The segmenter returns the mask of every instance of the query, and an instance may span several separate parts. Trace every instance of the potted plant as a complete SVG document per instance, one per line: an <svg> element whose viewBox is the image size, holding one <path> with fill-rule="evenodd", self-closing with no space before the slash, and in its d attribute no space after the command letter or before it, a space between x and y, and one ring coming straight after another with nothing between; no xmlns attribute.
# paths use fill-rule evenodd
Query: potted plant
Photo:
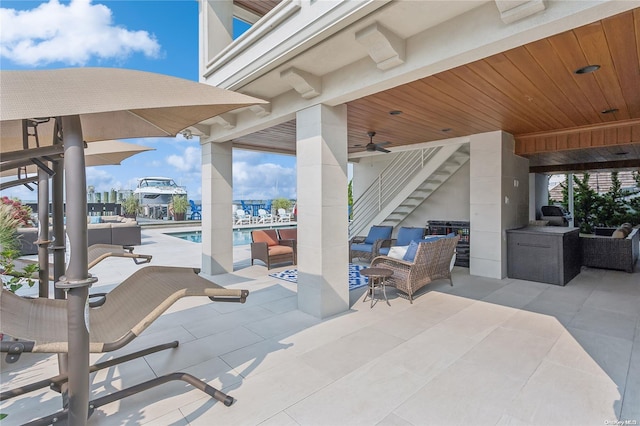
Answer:
<svg viewBox="0 0 640 426"><path fill-rule="evenodd" d="M186 196L182 195L176 195L172 197L172 201L171 205L174 217L174 220L179 220L177 221L185 220L185 216L187 211L189 207L189 203Z"/></svg>
<svg viewBox="0 0 640 426"><path fill-rule="evenodd" d="M131 195L123 200L122 207L124 211L124 216L130 218L136 218L138 213L139 207L139 200L135 195Z"/></svg>

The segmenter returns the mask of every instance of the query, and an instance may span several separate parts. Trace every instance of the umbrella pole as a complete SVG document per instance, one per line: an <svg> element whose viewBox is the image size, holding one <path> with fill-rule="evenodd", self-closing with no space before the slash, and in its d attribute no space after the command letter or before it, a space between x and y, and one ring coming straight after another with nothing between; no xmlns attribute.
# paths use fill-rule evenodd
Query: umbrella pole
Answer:
<svg viewBox="0 0 640 426"><path fill-rule="evenodd" d="M49 175L43 170L38 167L38 243L39 283L39 297L49 298L49 256L48 252L49 238L49 219L48 215L49 201Z"/></svg>
<svg viewBox="0 0 640 426"><path fill-rule="evenodd" d="M54 173L51 184L52 188L52 200L53 242L52 248L53 252L53 274L54 282L58 282L60 278L65 272L65 243L64 220L64 161L62 157L60 160L54 162L52 166ZM65 352L58 355L59 374L68 374L68 356ZM57 118L53 137L54 145L62 145L60 134L61 118ZM66 409L68 406L68 386L65 382L61 387L62 407ZM65 290L58 288L54 288L54 297L57 299L66 299Z"/></svg>
<svg viewBox="0 0 640 426"><path fill-rule="evenodd" d="M89 310L88 301L89 287L96 281L88 273L88 260L87 249L88 245L87 230L86 182L84 152L80 119L78 115L62 117L65 165L66 207L66 227L69 240L70 260L65 274L55 286L67 290L68 334L68 353L69 379L68 386L69 408L68 424L72 426L77 425L86 425L88 418L89 386Z"/></svg>

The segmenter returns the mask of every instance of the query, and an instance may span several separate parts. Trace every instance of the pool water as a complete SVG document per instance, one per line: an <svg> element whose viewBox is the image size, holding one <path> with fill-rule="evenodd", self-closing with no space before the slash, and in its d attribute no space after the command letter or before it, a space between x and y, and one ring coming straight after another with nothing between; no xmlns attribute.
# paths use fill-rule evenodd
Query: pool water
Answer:
<svg viewBox="0 0 640 426"><path fill-rule="evenodd" d="M238 230L233 230L233 245L235 246L246 245L251 244L251 231L254 229L242 229ZM165 233L167 235L183 239L189 241L197 243L202 243L202 236L201 231L187 231L189 232Z"/></svg>

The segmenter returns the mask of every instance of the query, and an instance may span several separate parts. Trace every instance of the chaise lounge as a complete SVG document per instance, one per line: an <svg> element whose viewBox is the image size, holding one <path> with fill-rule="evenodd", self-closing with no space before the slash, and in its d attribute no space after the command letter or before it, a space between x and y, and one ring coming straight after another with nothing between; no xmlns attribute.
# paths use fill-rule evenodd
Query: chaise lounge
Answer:
<svg viewBox="0 0 640 426"><path fill-rule="evenodd" d="M89 348L92 353L110 352L122 348L138 336L177 300L187 296L205 296L216 302L221 301L244 303L248 295L248 290L227 289L200 277L197 269L176 267L148 266L137 271L106 295L104 303L98 308L90 309L88 317L90 323ZM41 298L31 299L18 296L4 289L0 289L0 308L3 315L0 332L15 337L20 340L0 342L0 351L8 353L7 362L15 362L23 352L64 353L68 352L67 333L67 300ZM172 380L182 380L194 386L228 406L234 402L233 398L217 390L187 373L171 373L114 393L90 402L91 411L100 406ZM1 393L0 400L5 400L50 385L54 390L67 380L66 374ZM173 342L119 358L118 362L125 362L160 350L176 347L179 342ZM39 420L44 424L65 418L68 413L64 410ZM111 359L103 368L117 364Z"/></svg>

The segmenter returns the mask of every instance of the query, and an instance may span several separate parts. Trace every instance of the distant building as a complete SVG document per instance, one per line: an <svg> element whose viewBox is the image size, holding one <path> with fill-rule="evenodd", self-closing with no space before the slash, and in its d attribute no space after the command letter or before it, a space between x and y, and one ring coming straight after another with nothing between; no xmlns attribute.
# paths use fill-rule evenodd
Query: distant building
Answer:
<svg viewBox="0 0 640 426"><path fill-rule="evenodd" d="M612 186L611 177L611 172L594 172L589 174L589 186L600 194L608 192ZM634 172L630 171L620 171L618 174L618 179L620 180L622 189L630 189L639 188L637 183L634 178ZM563 197L562 194L562 185L564 182L564 178L560 182L552 183L553 186L549 189L549 197L554 200L561 201ZM575 174L579 179L583 179L584 174Z"/></svg>

